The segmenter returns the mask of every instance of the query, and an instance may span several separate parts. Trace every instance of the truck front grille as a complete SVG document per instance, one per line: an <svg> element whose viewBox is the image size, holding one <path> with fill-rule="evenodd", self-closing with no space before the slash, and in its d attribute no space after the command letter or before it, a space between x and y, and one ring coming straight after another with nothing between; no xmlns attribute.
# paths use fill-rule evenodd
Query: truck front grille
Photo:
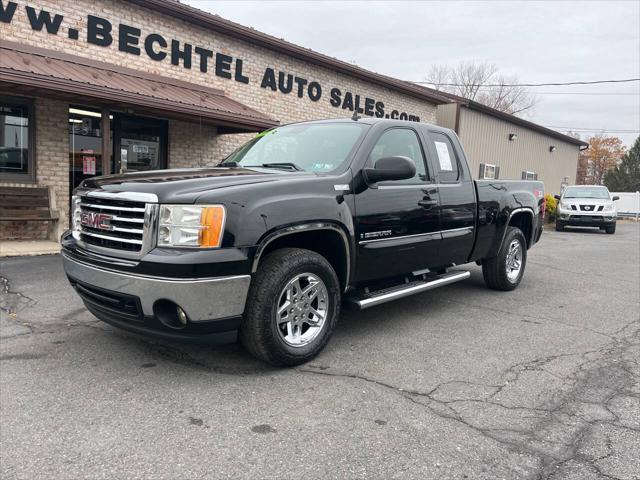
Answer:
<svg viewBox="0 0 640 480"><path fill-rule="evenodd" d="M89 246L93 245L104 248L127 251L135 253L141 252L143 245L145 233L145 220L146 204L142 202L106 199L91 197L81 197L80 206L81 214L80 239Z"/></svg>

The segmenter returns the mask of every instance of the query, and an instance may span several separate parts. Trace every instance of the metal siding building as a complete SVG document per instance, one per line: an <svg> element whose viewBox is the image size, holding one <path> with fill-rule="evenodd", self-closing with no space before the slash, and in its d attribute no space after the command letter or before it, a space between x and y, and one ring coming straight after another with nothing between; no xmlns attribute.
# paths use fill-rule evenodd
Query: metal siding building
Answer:
<svg viewBox="0 0 640 480"><path fill-rule="evenodd" d="M487 165L497 167L500 179L524 179L527 171L530 178L534 177L545 183L545 190L549 193L560 193L562 183L574 183L580 150L588 147L586 143L511 115L506 114L479 104L467 100L459 103L438 106L437 121L439 125L456 130L462 142L475 178L480 178Z"/></svg>

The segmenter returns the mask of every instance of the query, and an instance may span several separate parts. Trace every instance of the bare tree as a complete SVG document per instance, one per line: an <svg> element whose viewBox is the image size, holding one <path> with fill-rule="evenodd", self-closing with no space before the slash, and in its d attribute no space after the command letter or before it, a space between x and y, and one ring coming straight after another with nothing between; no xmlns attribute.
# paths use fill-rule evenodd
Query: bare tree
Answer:
<svg viewBox="0 0 640 480"><path fill-rule="evenodd" d="M538 100L523 87L512 85L520 83L518 77L499 75L497 67L487 62L479 63L473 62L462 62L455 66L441 65L432 66L428 75L426 81L434 85L435 89L443 91L475 101L504 112L515 115L520 114L534 107ZM500 85L496 87L486 87L486 85Z"/></svg>

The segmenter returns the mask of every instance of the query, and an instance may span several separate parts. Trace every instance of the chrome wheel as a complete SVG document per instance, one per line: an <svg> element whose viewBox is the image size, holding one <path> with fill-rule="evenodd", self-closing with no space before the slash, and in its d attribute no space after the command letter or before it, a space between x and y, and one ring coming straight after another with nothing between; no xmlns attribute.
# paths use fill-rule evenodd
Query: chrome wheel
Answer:
<svg viewBox="0 0 640 480"><path fill-rule="evenodd" d="M277 329L283 341L288 345L294 347L300 347L308 344L314 340L321 332L328 315L329 301L328 291L323 281L316 275L309 273L303 273L290 280L283 289L278 299L277 318Z"/></svg>
<svg viewBox="0 0 640 480"><path fill-rule="evenodd" d="M523 252L521 243L516 239L510 243L507 253L505 265L507 279L512 283L516 282L520 274L522 267Z"/></svg>

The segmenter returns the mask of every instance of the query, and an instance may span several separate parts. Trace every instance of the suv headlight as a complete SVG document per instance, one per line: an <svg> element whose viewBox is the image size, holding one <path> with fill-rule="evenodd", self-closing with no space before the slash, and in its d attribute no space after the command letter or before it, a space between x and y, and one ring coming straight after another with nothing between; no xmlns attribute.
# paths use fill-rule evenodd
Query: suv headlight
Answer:
<svg viewBox="0 0 640 480"><path fill-rule="evenodd" d="M560 208L563 210L572 210L571 205L566 203L562 202L560 204Z"/></svg>
<svg viewBox="0 0 640 480"><path fill-rule="evenodd" d="M615 208L614 204L605 204L603 210L603 211L607 212L611 212L615 210Z"/></svg>
<svg viewBox="0 0 640 480"><path fill-rule="evenodd" d="M226 214L224 206L220 205L161 205L159 213L158 238L157 245L161 247L190 247L213 248L220 247L224 230Z"/></svg>

